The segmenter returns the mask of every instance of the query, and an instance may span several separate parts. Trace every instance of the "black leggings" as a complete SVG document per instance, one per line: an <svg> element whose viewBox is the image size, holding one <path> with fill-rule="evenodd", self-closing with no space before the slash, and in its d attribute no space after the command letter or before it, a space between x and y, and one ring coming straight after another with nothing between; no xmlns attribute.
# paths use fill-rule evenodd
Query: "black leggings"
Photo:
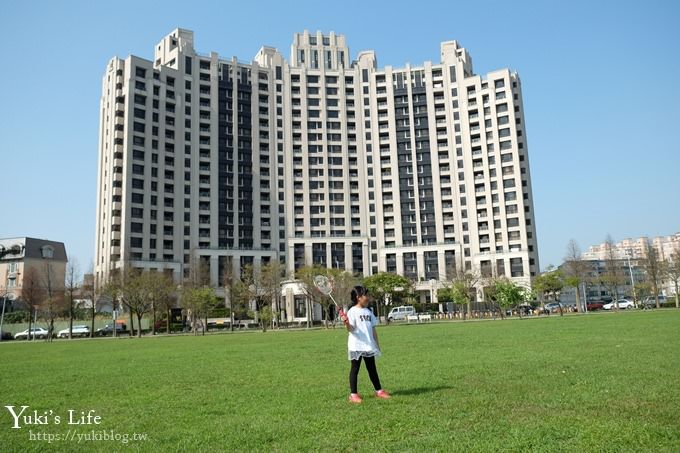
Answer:
<svg viewBox="0 0 680 453"><path fill-rule="evenodd" d="M361 360L364 359L369 376L376 391L380 390L382 389L376 367L374 357L360 357L356 360L351 360L351 365L349 377L351 393L358 393L357 388L357 381L361 363Z"/></svg>

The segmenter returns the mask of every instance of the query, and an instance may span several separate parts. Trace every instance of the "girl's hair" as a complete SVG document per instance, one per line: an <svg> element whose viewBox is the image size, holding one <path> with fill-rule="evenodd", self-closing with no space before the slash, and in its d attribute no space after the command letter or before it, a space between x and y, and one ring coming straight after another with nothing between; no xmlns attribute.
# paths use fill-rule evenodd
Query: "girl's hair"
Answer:
<svg viewBox="0 0 680 453"><path fill-rule="evenodd" d="M358 303L358 298L365 295L368 295L368 290L364 286L358 285L353 288L351 292L351 298L352 304L351 302L350 308Z"/></svg>

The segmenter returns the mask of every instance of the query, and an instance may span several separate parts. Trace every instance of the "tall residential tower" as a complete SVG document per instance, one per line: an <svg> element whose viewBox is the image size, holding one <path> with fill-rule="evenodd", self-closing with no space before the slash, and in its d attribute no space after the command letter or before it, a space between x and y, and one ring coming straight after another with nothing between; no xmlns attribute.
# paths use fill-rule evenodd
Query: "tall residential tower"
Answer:
<svg viewBox="0 0 680 453"><path fill-rule="evenodd" d="M227 266L237 273L243 265L282 259L290 272L308 263L340 268L364 275L382 271L396 272L413 279L424 290L430 280L444 281L454 269L476 269L484 275L504 275L528 284L539 267L520 77L507 69L475 76L469 54L456 41L441 43L441 62L398 68L379 68L373 51L360 52L353 61L343 35L306 32L295 34L289 61L275 49L263 46L251 63L195 52L193 32L178 28L156 45L154 61L131 56L111 59L104 77L101 105L96 254L96 279L101 283L112 269L128 266L169 271L178 282L197 262L206 264L213 284L219 284Z"/></svg>

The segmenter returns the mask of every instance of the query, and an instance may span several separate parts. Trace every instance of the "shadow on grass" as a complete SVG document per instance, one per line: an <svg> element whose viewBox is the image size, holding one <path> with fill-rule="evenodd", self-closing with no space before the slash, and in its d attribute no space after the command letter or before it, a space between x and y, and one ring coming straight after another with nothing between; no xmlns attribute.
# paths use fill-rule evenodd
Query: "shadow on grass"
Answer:
<svg viewBox="0 0 680 453"><path fill-rule="evenodd" d="M449 386L430 386L428 387L418 387L407 389L401 389L390 391L391 395L419 395L427 393L434 393L445 390L453 389L455 387Z"/></svg>

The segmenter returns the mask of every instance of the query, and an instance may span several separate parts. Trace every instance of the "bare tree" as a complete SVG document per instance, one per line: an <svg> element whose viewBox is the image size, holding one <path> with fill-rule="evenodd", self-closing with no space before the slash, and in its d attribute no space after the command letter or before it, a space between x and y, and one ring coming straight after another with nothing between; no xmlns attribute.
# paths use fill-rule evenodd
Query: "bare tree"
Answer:
<svg viewBox="0 0 680 453"><path fill-rule="evenodd" d="M223 271L222 278L222 284L225 294L225 307L229 309L230 315L230 331L234 331L234 323L235 319L234 312L235 305L234 303L235 287L238 279L234 276L232 260L232 257L227 257Z"/></svg>
<svg viewBox="0 0 680 453"><path fill-rule="evenodd" d="M307 328L311 327L313 322L312 313L314 303L318 303L322 308L324 314L325 323L325 327L328 328L328 314L329 306L332 302L329 298L322 294L314 285L314 277L317 275L323 275L328 276L329 269L318 265L312 266L305 266L298 269L296 273L296 279L302 282L306 296Z"/></svg>
<svg viewBox="0 0 680 453"><path fill-rule="evenodd" d="M262 299L269 301L269 308L271 312L271 323L274 328L274 323L279 321L279 310L281 295L281 286L285 273L285 266L278 260L272 260L261 267L260 271L257 276L257 286ZM263 321L263 330L267 330L266 329ZM267 307L258 307L259 310Z"/></svg>
<svg viewBox="0 0 680 453"><path fill-rule="evenodd" d="M26 304L28 306L29 314L28 329L29 335L29 339L31 339L31 330L35 312L36 312L39 305L44 300L44 291L41 280L40 274L36 268L32 266L27 266L24 271L21 298Z"/></svg>
<svg viewBox="0 0 680 453"><path fill-rule="evenodd" d="M472 301L476 299L477 285L481 282L481 277L478 272L471 270L467 270L457 269L452 281L451 286L452 297L456 304L461 305L466 305L466 310L463 314L463 320L465 320L467 315L471 315L471 307Z"/></svg>
<svg viewBox="0 0 680 453"><path fill-rule="evenodd" d="M604 271L600 276L600 282L608 291L610 295L613 295L614 308L618 311L619 309L618 303L619 297L619 287L625 283L625 276L620 262L616 254L615 244L611 236L608 234L604 244L605 246Z"/></svg>
<svg viewBox="0 0 680 453"><path fill-rule="evenodd" d="M152 336L156 333L155 327L156 321L156 316L159 310L164 311L168 314L168 320L166 323L166 330L169 330L169 311L167 308L172 300L171 296L174 290L174 287L172 279L164 273L156 272L149 272L146 279L146 283L148 291L148 295L151 305L152 322L151 325Z"/></svg>
<svg viewBox="0 0 680 453"><path fill-rule="evenodd" d="M44 298L41 305L43 318L48 324L48 329L47 341L51 342L53 340L54 328L54 320L63 313L64 303L64 292L62 286L57 282L56 273L53 264L49 261L44 262L42 278L44 291Z"/></svg>
<svg viewBox="0 0 680 453"><path fill-rule="evenodd" d="M565 262L564 268L564 281L567 286L574 287L576 292L576 302L579 312L582 312L585 304L581 299L579 288L586 278L587 274L587 263L581 259L581 251L577 242L572 238L567 245L567 251L564 258Z"/></svg>
<svg viewBox="0 0 680 453"><path fill-rule="evenodd" d="M650 284L654 296L657 309L660 308L659 295L659 288L661 283L663 272L663 264L656 249L648 241L646 245L645 255L642 260L642 264L646 274L648 283Z"/></svg>
<svg viewBox="0 0 680 453"><path fill-rule="evenodd" d="M676 308L680 308L680 301L679 303L680 293L679 287L680 285L680 244L674 248L670 255L670 258L665 267L665 274L668 279L673 283L675 291Z"/></svg>
<svg viewBox="0 0 680 453"><path fill-rule="evenodd" d="M199 320L203 319L207 313L214 304L215 300L214 289L207 286L201 287L183 287L182 292L181 303L182 307L186 309L187 313L190 318L192 330L195 336L198 334L199 326ZM200 326L203 335L205 333L206 324Z"/></svg>
<svg viewBox="0 0 680 453"><path fill-rule="evenodd" d="M65 289L68 296L68 303L69 329L69 339L72 339L73 322L75 307L75 294L81 286L81 278L77 258L73 257L67 262L65 277Z"/></svg>
<svg viewBox="0 0 680 453"><path fill-rule="evenodd" d="M94 266L91 262L89 269L89 273L87 275L91 276L91 278L83 278L83 282L81 290L82 297L87 300L91 301L90 308L89 306L91 319L90 338L94 337L95 331L95 320L97 313L97 294L94 279Z"/></svg>
<svg viewBox="0 0 680 453"><path fill-rule="evenodd" d="M141 321L144 315L150 312L151 308L150 287L150 281L149 272L142 272L138 269L128 268L123 272L112 274L112 278L107 287L107 292L115 299L119 300L130 313L130 335L134 335L134 329L133 324L134 320L133 315L136 315L138 323L137 336L142 337Z"/></svg>

